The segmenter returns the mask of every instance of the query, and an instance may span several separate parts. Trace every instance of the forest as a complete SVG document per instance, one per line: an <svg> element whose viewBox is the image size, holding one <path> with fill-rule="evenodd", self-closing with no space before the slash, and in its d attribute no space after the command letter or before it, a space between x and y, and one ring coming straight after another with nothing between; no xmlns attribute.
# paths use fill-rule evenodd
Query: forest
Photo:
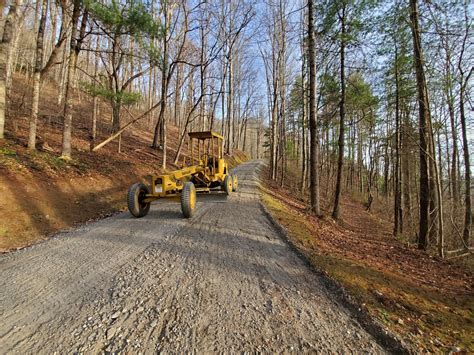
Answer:
<svg viewBox="0 0 474 355"><path fill-rule="evenodd" d="M300 1L278 0L218 0L204 1L182 0L110 0L10 0L1 3L2 29L0 51L0 139L16 138L30 150L41 149L38 142L44 123L39 112L45 83L53 83L59 94L55 98L61 122L56 129L62 131L61 160L74 158L74 120L76 99L93 103L87 126L91 155L110 144L120 151L122 135L127 135L131 126L139 126L153 135L152 147L163 154L162 169L178 162L187 143L187 133L194 130L213 130L223 135L227 155L235 149L247 152L251 158L269 160L269 178L282 186L288 184L316 216L327 215L340 220L341 195L359 195L369 212L375 199L384 201L393 224L393 237L441 257L465 255L471 253L472 204L470 151L472 147L473 103L471 82L474 62L473 5L468 1L368 0ZM29 117L20 119L11 113L11 93L18 76L27 79L24 95L31 95ZM170 153L169 125L178 127L177 147ZM108 104L108 122L99 122L100 103Z"/></svg>
<svg viewBox="0 0 474 355"><path fill-rule="evenodd" d="M72 0L2 0L0 8L0 253L31 245L48 234L123 210L126 187L153 172L165 173L184 166L190 150L189 131L213 131L224 137L224 153L231 166L254 167L259 173L259 197L288 232L297 248L316 268L343 285L368 313L422 351L472 351L473 277L471 153L474 149L474 100L472 83L474 66L474 4L466 0ZM241 199L230 200L228 209L246 206ZM241 196L253 182L243 180ZM243 221L237 233L246 242ZM188 243L200 243L202 235ZM227 215L229 227L235 221ZM173 219L170 211L163 215Z"/></svg>

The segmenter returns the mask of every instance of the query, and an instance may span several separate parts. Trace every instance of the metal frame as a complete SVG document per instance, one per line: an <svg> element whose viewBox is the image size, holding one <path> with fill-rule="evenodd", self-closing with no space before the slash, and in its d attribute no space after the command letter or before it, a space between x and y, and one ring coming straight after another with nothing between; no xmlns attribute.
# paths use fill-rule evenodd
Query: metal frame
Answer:
<svg viewBox="0 0 474 355"><path fill-rule="evenodd" d="M202 132L189 132L189 142L191 150L191 165L167 174L159 175L153 175L151 179L151 191L142 202L147 203L162 198L170 198L180 196L185 183L192 180L196 188L196 193L201 193L210 192L211 187L220 186L228 173L228 167L223 157L223 153L224 137L212 131L206 131ZM194 149L195 140L197 140L197 145L198 155L195 160ZM203 151L201 155L201 145ZM217 155L215 150L217 145Z"/></svg>

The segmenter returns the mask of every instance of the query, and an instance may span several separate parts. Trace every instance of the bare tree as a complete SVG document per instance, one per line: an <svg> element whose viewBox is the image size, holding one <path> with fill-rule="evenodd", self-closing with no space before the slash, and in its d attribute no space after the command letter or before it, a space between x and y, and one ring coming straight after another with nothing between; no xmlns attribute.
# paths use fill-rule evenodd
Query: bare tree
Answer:
<svg viewBox="0 0 474 355"><path fill-rule="evenodd" d="M13 35L13 32L17 18L18 7L22 4L22 0L13 0L11 4L5 21L2 39L0 45L0 139L4 138L5 119L7 108L8 83L11 72L11 63L13 55L13 51L14 47L11 43ZM2 14L3 12L3 6L2 8Z"/></svg>

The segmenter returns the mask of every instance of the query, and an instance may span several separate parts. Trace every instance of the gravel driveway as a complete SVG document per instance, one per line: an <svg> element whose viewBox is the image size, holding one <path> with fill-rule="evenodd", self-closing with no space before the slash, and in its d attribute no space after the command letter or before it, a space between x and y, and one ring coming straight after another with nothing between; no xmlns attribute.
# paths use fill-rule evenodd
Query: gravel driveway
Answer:
<svg viewBox="0 0 474 355"><path fill-rule="evenodd" d="M385 351L361 327L327 290L319 276L310 270L279 236L259 205L257 172L262 163L255 161L238 166L234 171L239 177L239 192L229 197L198 197L197 213L190 221L182 218L179 204L157 202L145 218L135 219L124 213L89 224L32 247L0 257L0 352L36 353L69 352L182 352L186 351L207 352L267 351L272 352L361 352L380 353Z"/></svg>

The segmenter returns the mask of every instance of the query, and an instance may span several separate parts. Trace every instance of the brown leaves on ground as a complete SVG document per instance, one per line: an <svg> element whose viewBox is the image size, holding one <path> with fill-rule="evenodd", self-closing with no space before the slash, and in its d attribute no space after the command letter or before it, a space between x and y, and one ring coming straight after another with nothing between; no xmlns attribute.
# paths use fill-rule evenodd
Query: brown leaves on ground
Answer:
<svg viewBox="0 0 474 355"><path fill-rule="evenodd" d="M329 218L320 219L311 214L306 205L275 183L267 182L273 191L272 196L288 207L292 208L311 223L314 228L315 243L324 252L340 254L345 257L358 261L380 270L389 271L406 276L423 285L453 295L472 292L474 278L472 274L453 263L427 254L427 253L408 246L392 236L391 229L391 224L366 211L361 203L344 197L342 203L342 222L336 223Z"/></svg>
<svg viewBox="0 0 474 355"><path fill-rule="evenodd" d="M297 197L298 193L290 187L281 188L276 182L266 181L264 200L279 220L287 229L297 245L302 248L318 268L322 269L343 284L354 297L367 306L369 312L380 320L389 328L397 332L420 348L434 350L459 346L466 349L474 349L474 345L471 338L473 327L474 293L473 289L474 279L472 272L458 264L432 256L409 245L393 237L392 232L393 224L387 220L389 213L384 216L367 212L362 203L344 196L341 207L342 219L337 222L328 217L318 218L310 213L306 203ZM325 216L331 215L328 207Z"/></svg>

